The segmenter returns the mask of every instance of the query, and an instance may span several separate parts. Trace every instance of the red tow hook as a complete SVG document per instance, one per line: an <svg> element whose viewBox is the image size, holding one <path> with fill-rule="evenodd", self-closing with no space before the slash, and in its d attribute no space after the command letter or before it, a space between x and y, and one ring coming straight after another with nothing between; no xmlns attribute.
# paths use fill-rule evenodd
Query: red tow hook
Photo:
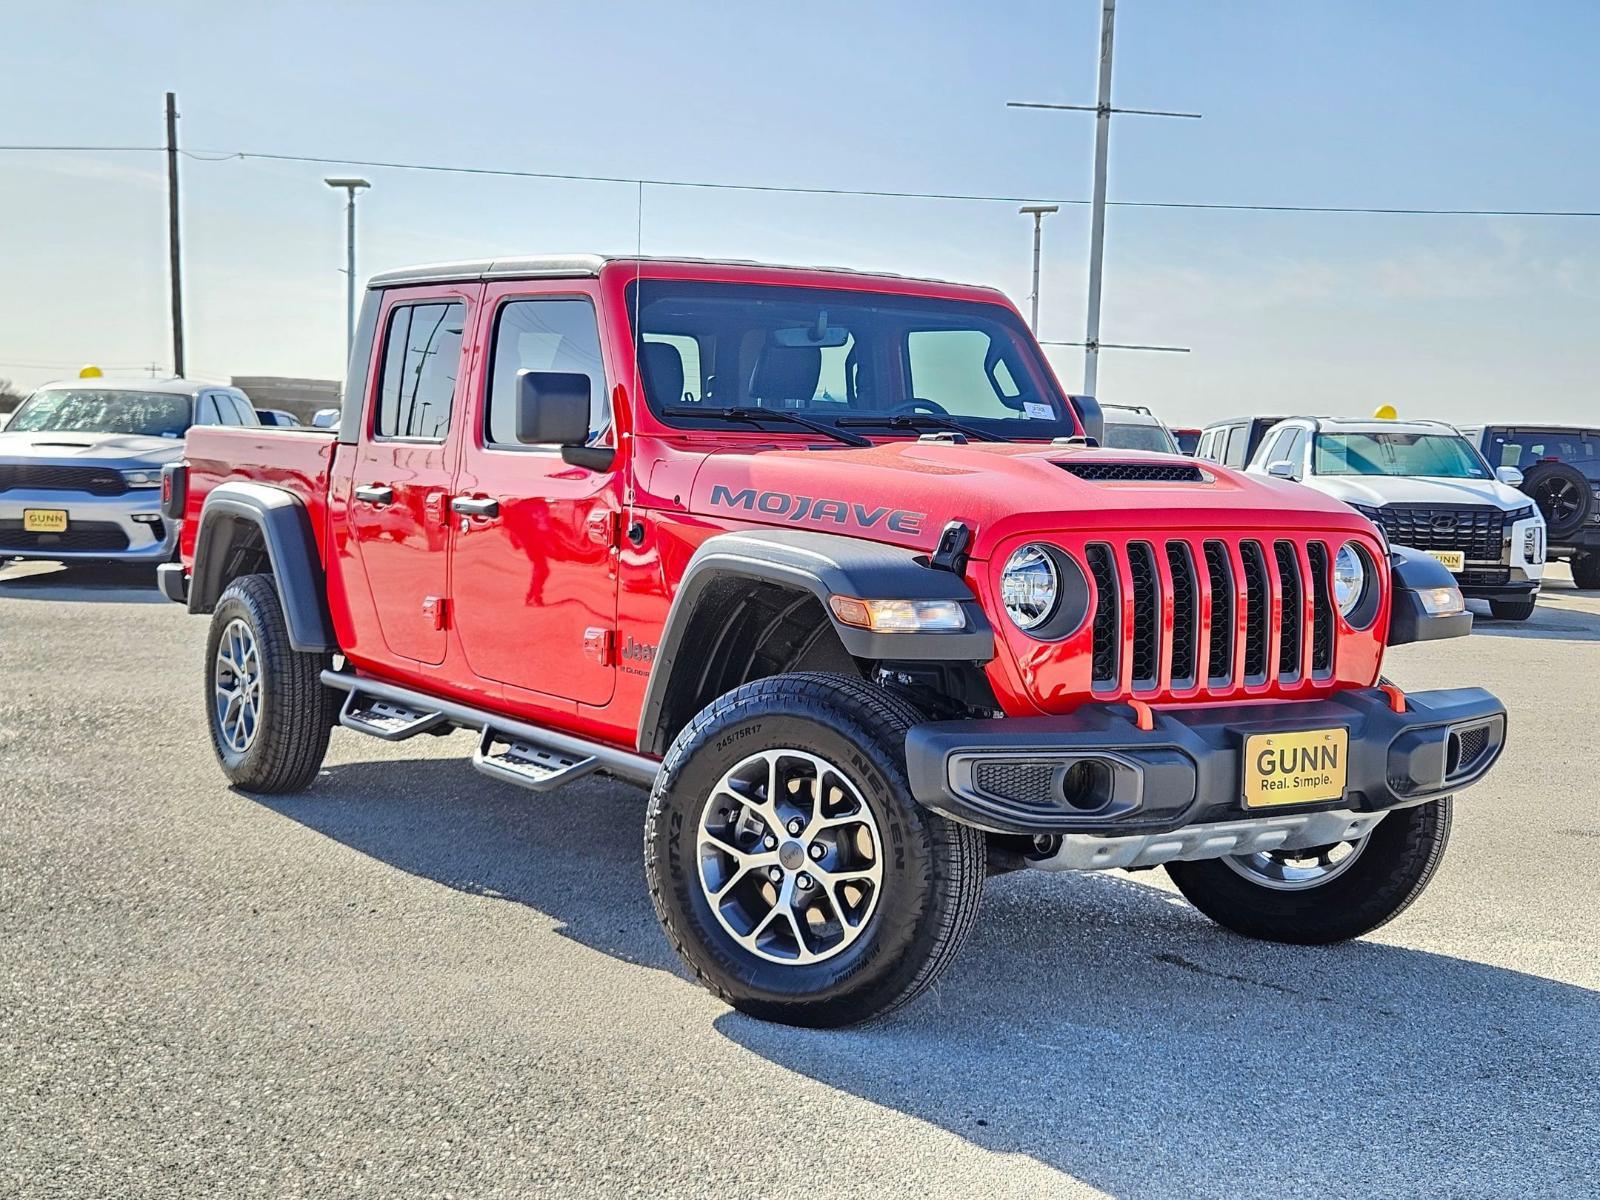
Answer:
<svg viewBox="0 0 1600 1200"><path fill-rule="evenodd" d="M1406 712L1406 698L1402 690L1396 685L1385 680L1380 680L1379 689L1389 697L1389 705L1394 712L1402 714Z"/></svg>
<svg viewBox="0 0 1600 1200"><path fill-rule="evenodd" d="M1130 699L1126 702L1133 709L1136 719L1136 727L1142 731L1154 731L1154 713L1151 707L1145 702L1135 699Z"/></svg>

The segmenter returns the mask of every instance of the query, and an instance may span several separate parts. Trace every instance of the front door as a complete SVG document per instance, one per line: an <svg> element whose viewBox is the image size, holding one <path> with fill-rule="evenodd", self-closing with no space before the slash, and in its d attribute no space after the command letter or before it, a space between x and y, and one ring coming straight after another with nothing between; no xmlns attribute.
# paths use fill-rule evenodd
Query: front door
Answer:
<svg viewBox="0 0 1600 1200"><path fill-rule="evenodd" d="M458 449L464 335L476 313L474 300L482 285L420 289L390 296L380 316L376 380L372 383L346 507L348 527L374 600L381 639L394 656L427 664L439 664L445 656L449 498Z"/></svg>
<svg viewBox="0 0 1600 1200"><path fill-rule="evenodd" d="M524 282L488 285L483 298L478 344L490 346L490 361L473 385L472 428L463 432L460 470L455 483L452 534L452 600L457 636L472 671L482 678L590 705L604 705L612 696L616 647L617 541L620 514L620 462L610 471L597 471L564 463L557 448L520 445L515 438L516 373L523 369L583 373L590 378L592 443L610 439L607 381L594 291L571 280L544 287Z"/></svg>

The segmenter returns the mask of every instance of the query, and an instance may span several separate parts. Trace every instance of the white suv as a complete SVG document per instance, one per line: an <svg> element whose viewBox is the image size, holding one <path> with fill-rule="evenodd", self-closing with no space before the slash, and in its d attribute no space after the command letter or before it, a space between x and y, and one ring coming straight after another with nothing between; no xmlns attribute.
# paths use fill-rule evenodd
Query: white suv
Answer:
<svg viewBox="0 0 1600 1200"><path fill-rule="evenodd" d="M1415 548L1434 556L1453 573L1464 595L1487 599L1495 619L1525 620L1532 615L1544 569L1546 546L1545 522L1526 494L1516 490L1522 472L1506 466L1494 472L1474 447L1452 427L1442 422L1296 417L1279 422L1267 433L1247 468L1248 472L1295 480L1351 505L1378 525L1391 543Z"/></svg>

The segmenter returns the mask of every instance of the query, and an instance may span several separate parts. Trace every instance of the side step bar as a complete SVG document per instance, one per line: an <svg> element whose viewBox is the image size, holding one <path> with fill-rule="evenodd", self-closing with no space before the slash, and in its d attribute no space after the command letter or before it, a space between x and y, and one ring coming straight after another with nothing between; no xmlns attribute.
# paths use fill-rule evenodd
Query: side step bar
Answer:
<svg viewBox="0 0 1600 1200"><path fill-rule="evenodd" d="M482 738L472 760L475 768L490 776L536 790L547 790L598 771L647 787L653 783L659 769L658 761L559 731L541 728L437 697L330 669L321 673L322 684L348 693L339 721L346 727L394 742L447 725L479 730Z"/></svg>

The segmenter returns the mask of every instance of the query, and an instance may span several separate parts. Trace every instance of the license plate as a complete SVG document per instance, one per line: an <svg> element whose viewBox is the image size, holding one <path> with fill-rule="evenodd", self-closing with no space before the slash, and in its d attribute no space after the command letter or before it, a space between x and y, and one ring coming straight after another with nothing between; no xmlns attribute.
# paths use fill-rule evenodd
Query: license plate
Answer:
<svg viewBox="0 0 1600 1200"><path fill-rule="evenodd" d="M1246 738L1243 789L1244 805L1249 808L1299 804L1341 799L1346 789L1348 745L1348 729L1340 728L1253 735Z"/></svg>
<svg viewBox="0 0 1600 1200"><path fill-rule="evenodd" d="M1426 552L1452 572L1461 572L1464 568L1464 551L1450 551L1432 550Z"/></svg>
<svg viewBox="0 0 1600 1200"><path fill-rule="evenodd" d="M25 509L23 513L23 528L25 532L46 533L62 533L68 530L68 510L42 509Z"/></svg>

